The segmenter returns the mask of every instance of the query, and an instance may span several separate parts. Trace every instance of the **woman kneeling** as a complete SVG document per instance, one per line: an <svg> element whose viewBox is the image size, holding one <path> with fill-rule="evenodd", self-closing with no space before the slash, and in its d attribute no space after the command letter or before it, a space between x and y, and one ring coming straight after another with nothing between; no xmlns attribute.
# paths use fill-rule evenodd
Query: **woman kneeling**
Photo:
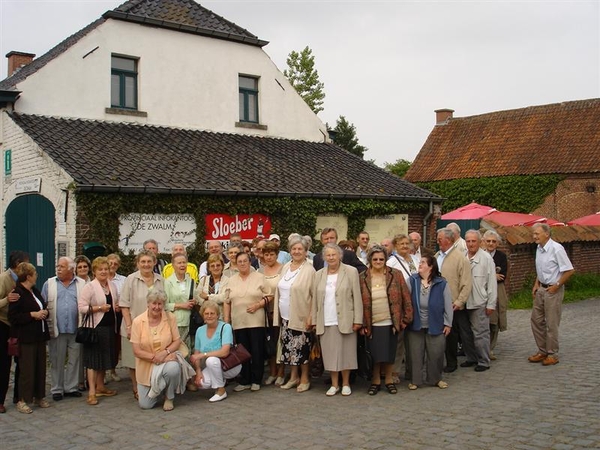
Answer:
<svg viewBox="0 0 600 450"><path fill-rule="evenodd" d="M203 303L200 311L204 319L204 325L197 330L195 341L195 351L191 358L192 363L196 370L195 384L202 389L216 389L215 393L208 401L217 402L225 399L227 395L225 388L225 380L237 377L243 367L239 365L223 373L220 358L227 356L233 343L233 333L231 325L219 320L219 305L214 301L208 300Z"/></svg>

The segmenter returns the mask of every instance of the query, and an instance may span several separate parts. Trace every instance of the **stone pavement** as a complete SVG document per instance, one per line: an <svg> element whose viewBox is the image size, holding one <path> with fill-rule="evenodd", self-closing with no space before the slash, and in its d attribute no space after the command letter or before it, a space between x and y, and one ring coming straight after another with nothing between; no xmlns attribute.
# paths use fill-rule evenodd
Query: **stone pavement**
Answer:
<svg viewBox="0 0 600 450"><path fill-rule="evenodd" d="M65 399L46 410L35 409L32 415L19 414L12 404L7 404L8 412L0 416L1 447L8 449L163 449L178 448L237 449L332 448L377 449L381 448L434 449L559 449L600 448L600 353L596 346L600 338L600 298L564 306L561 328L561 364L551 367L528 363L526 357L536 350L529 324L529 311L509 311L509 331L500 334L497 352L498 359L487 372L479 373L463 368L444 377L451 386L444 391L430 386L408 392L406 381L401 384L397 395L389 395L385 390L371 398L365 393L368 385L364 380L356 381L351 397L326 397L323 380L315 381L310 391L302 394L265 386L258 392L229 393L229 398L215 405L206 402L213 392L189 392L176 398L174 412L164 413L160 407L142 412L134 401L128 380L109 384L120 392L114 398L101 398L98 406L87 406L84 399Z"/></svg>

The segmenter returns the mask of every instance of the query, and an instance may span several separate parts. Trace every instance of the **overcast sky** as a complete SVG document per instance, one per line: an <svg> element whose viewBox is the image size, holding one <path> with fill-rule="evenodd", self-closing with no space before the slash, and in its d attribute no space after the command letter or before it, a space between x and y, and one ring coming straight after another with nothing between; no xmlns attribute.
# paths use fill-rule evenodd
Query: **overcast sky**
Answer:
<svg viewBox="0 0 600 450"><path fill-rule="evenodd" d="M282 72L289 52L311 46L320 76L325 85L325 110L318 115L333 127L340 114L355 124L360 143L369 148L364 159L373 159L380 165L400 158L413 160L434 125L434 109L452 108L456 117L475 115L494 111L573 100L600 97L600 10L598 1L524 2L487 1L470 2L440 1L435 2L375 1L338 2L334 1L207 1L199 3L270 42L264 49ZM45 0L0 0L0 48L2 55L14 50L40 54L123 2L90 0L65 1ZM5 58L0 73L2 79L7 75Z"/></svg>

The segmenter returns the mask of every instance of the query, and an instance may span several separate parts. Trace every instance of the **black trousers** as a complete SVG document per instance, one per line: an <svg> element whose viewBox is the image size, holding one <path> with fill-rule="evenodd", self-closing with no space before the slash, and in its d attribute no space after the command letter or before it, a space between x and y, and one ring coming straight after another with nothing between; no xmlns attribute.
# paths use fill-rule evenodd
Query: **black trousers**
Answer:
<svg viewBox="0 0 600 450"><path fill-rule="evenodd" d="M19 383L19 390L20 398L27 403L31 403L33 398L40 399L45 398L46 384L46 364L47 354L45 341L30 343L19 343L20 353L19 362L20 366Z"/></svg>
<svg viewBox="0 0 600 450"><path fill-rule="evenodd" d="M453 322L451 331L446 340L446 365L450 368L456 368L458 364L457 358L459 335L462 343L464 352L467 357L467 361L473 362L477 362L477 355L475 349L473 335L467 310L463 309L454 311Z"/></svg>
<svg viewBox="0 0 600 450"><path fill-rule="evenodd" d="M240 373L240 384L248 385L249 384L261 384L264 373L264 369L265 353L264 349L265 345L265 331L264 327L258 327L256 328L248 328L235 330L235 339L237 343L241 343L248 350L252 357L250 361L242 365L242 369Z"/></svg>

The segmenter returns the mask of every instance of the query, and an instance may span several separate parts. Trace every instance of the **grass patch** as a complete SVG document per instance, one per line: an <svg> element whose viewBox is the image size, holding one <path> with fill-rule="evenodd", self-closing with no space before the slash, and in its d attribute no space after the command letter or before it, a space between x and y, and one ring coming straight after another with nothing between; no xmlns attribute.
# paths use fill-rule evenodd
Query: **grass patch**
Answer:
<svg viewBox="0 0 600 450"><path fill-rule="evenodd" d="M600 296L600 275L596 274L579 274L575 273L566 284L565 293L565 297L563 303L571 303L591 298ZM531 290L534 282L533 278L526 282L523 289L510 296L509 303L509 309L531 309L533 301Z"/></svg>

